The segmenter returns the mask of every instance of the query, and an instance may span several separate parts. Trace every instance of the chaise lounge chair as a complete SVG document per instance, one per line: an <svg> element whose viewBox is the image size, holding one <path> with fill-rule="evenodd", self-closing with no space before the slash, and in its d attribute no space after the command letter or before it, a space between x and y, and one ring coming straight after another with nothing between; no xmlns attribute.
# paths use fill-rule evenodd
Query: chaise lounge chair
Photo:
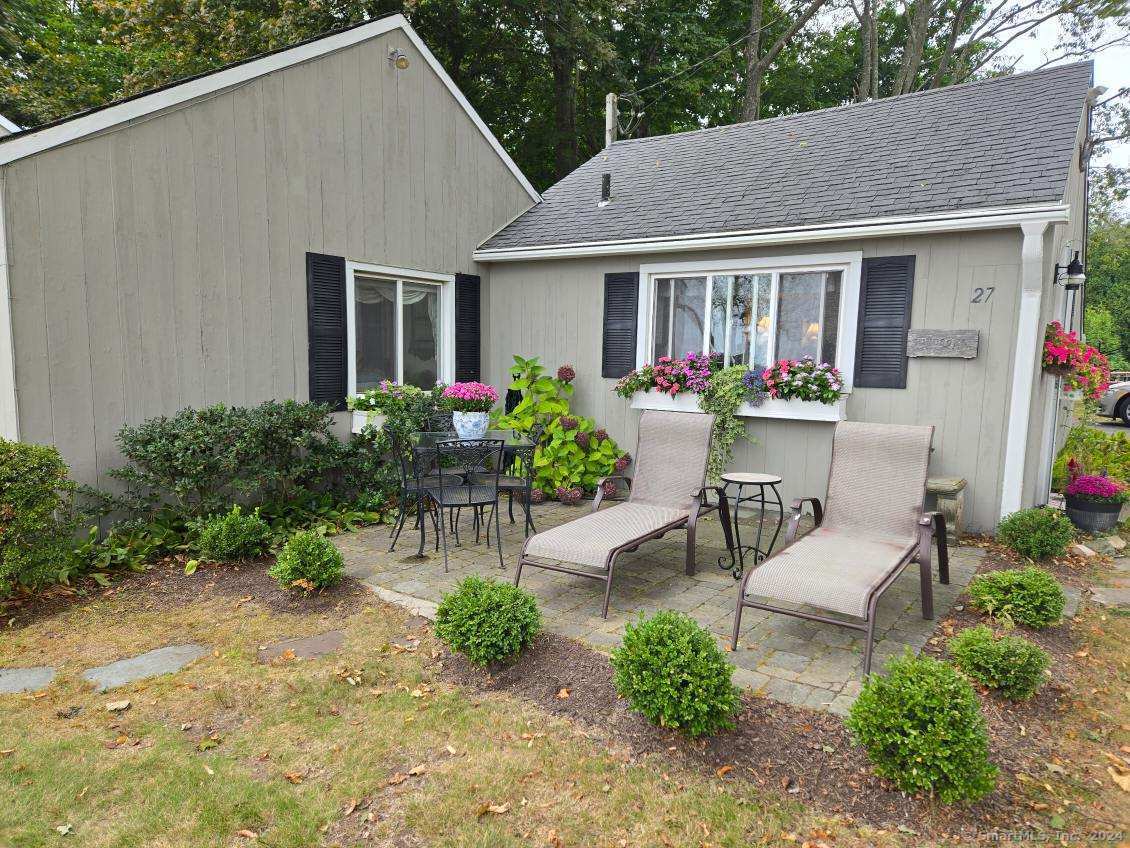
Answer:
<svg viewBox="0 0 1130 848"><path fill-rule="evenodd" d="M933 619L931 539L937 539L940 582L949 584L945 523L941 513L923 513L926 477L933 427L841 422L836 426L825 513L818 498L794 500L785 536L785 547L745 573L740 585L731 648L736 651L743 609L749 607L865 631L864 674L870 673L877 603L883 593L912 561L919 563L922 616ZM816 528L801 538L796 539L803 504L811 503ZM783 603L814 607L862 621L843 620L777 605Z"/></svg>
<svg viewBox="0 0 1130 848"><path fill-rule="evenodd" d="M718 508L724 496L720 488L704 486L714 416L700 413L645 411L640 418L634 479L618 475L600 480L590 514L527 538L518 562L515 585L520 581L523 565L601 580L606 583L602 616L607 619L614 565L618 556L676 529L687 529L686 574L695 573L695 534L698 517ZM630 492L627 500L600 511L604 480L623 482ZM719 510L727 545L732 548L728 509ZM708 491L715 491L718 500L711 504L706 497Z"/></svg>

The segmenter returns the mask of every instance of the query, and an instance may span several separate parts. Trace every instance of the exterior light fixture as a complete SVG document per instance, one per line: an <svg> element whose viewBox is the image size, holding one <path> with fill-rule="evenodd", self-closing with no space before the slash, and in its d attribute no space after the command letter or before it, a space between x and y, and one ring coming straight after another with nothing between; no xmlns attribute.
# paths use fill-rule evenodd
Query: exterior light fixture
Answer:
<svg viewBox="0 0 1130 848"><path fill-rule="evenodd" d="M1076 291L1080 289L1085 280L1084 268L1079 257L1079 251L1075 251L1073 258L1066 266L1055 264L1053 283L1058 284L1062 283L1066 291Z"/></svg>
<svg viewBox="0 0 1130 848"><path fill-rule="evenodd" d="M410 64L409 58L400 48L390 47L388 55L389 64L397 70L404 70L408 68Z"/></svg>

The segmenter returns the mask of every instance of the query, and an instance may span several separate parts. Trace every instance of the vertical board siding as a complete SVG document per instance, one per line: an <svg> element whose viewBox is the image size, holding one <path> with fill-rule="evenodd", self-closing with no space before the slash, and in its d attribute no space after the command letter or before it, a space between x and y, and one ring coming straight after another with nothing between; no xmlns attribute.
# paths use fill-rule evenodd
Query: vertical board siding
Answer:
<svg viewBox="0 0 1130 848"><path fill-rule="evenodd" d="M482 240L531 204L528 195L404 34L394 30L351 48L282 70L173 111L4 166L21 438L58 445L81 482L107 484L106 472L121 464L114 436L122 426L191 406L215 403L252 404L273 398L308 397L305 252L330 253L363 262L443 273L481 274L485 310L490 295L486 269L472 263L471 252ZM410 69L396 73L386 61L391 45L409 53Z"/></svg>
<svg viewBox="0 0 1130 848"><path fill-rule="evenodd" d="M908 362L906 389L855 389L848 401L848 419L892 423L932 423L936 429L930 474L967 478L967 516L970 526L988 530L995 524L999 501L1009 379L1019 293L1020 235L1010 230L975 233L895 238L740 251L575 259L563 261L498 263L491 266L489 284L493 329L484 350L484 380L505 389L513 354L539 357L550 370L567 361L577 369L573 407L604 425L625 450L634 451L639 413L611 392L616 380L600 378L604 274L638 271L639 265L665 261L689 261L858 250L866 257L914 255L916 265L911 327L980 330L980 354L973 360L915 358ZM825 496L833 426L829 423L748 418L747 433L752 439L736 444L732 468L781 474L784 497ZM969 304L973 285L996 285L990 304Z"/></svg>

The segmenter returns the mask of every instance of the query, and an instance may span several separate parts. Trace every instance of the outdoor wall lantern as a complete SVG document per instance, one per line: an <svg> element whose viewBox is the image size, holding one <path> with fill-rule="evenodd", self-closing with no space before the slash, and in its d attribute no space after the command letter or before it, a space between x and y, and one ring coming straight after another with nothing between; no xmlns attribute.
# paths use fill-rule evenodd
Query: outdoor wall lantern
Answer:
<svg viewBox="0 0 1130 848"><path fill-rule="evenodd" d="M410 64L409 58L400 48L390 47L389 50L388 59L391 66L398 70L404 70L408 68Z"/></svg>
<svg viewBox="0 0 1130 848"><path fill-rule="evenodd" d="M1079 251L1075 251L1074 256L1065 267L1057 263L1054 270L1053 283L1058 284L1062 283L1066 291L1076 291L1080 289L1085 279L1084 269L1079 257Z"/></svg>

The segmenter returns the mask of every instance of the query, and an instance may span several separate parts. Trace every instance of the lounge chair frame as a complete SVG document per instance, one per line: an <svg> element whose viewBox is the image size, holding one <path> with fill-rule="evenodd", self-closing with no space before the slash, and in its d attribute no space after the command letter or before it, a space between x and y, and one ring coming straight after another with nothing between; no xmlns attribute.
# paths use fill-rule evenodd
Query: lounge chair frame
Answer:
<svg viewBox="0 0 1130 848"><path fill-rule="evenodd" d="M911 562L917 561L919 565L922 614L924 619L934 619L932 581L931 539L937 540L939 579L942 584L950 584L949 562L945 519L941 512L926 512L918 519L918 541L868 594L866 616L860 623L749 600L746 595L747 583L759 567L772 559L771 557L745 572L740 585L731 644L731 651L737 650L743 608L759 609L821 623L839 626L864 632L865 638L863 674L868 675L871 669L877 606L881 597ZM797 541L797 534L805 502L811 505L816 528L822 525L823 508L818 498L802 498L792 502L783 550Z"/></svg>

